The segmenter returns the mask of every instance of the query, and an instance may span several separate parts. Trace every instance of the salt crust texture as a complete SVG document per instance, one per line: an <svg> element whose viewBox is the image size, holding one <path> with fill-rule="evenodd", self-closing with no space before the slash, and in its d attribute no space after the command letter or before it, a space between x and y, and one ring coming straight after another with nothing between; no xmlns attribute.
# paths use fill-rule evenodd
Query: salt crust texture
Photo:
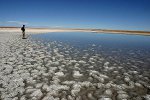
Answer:
<svg viewBox="0 0 150 100"><path fill-rule="evenodd" d="M114 63L111 66L110 62L105 59L102 55L98 54L90 55L85 51L89 51L84 49L85 53L81 56L80 51L68 45L61 42L54 41L50 42L45 45L44 42L37 40L33 40L29 37L25 40L21 39L21 33L0 33L0 99L3 100L144 100L150 100L150 70L144 70L145 74L140 74L140 72L136 66L131 66L131 69L127 69ZM93 47L97 46L92 43L91 48L93 52ZM70 56L74 53L74 57ZM80 55L80 59L75 57L78 57Z"/></svg>

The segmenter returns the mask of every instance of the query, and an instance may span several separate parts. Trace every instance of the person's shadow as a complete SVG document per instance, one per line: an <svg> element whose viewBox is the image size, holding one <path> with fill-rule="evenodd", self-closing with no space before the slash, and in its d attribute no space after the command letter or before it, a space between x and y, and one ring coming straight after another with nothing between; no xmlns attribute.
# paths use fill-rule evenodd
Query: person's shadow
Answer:
<svg viewBox="0 0 150 100"><path fill-rule="evenodd" d="M22 39L28 39L24 37L23 37Z"/></svg>

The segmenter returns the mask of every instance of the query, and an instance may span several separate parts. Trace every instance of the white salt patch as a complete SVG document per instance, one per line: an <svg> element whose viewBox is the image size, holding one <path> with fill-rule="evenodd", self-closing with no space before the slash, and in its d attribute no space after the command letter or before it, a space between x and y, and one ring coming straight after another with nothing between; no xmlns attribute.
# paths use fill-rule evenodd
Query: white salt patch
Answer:
<svg viewBox="0 0 150 100"><path fill-rule="evenodd" d="M104 82L104 78L100 77L97 75L93 75L95 74L91 75L92 77L96 79L102 83Z"/></svg>
<svg viewBox="0 0 150 100"><path fill-rule="evenodd" d="M87 68L94 68L94 66L90 66Z"/></svg>
<svg viewBox="0 0 150 100"><path fill-rule="evenodd" d="M26 100L25 95L24 95L19 99L22 100Z"/></svg>
<svg viewBox="0 0 150 100"><path fill-rule="evenodd" d="M104 84L102 83L97 83L97 88L99 88L99 89L104 87Z"/></svg>
<svg viewBox="0 0 150 100"><path fill-rule="evenodd" d="M144 99L146 100L150 100L150 95L148 93L145 97L144 95Z"/></svg>
<svg viewBox="0 0 150 100"><path fill-rule="evenodd" d="M49 67L49 71L51 72L57 70L59 68L55 67Z"/></svg>
<svg viewBox="0 0 150 100"><path fill-rule="evenodd" d="M97 46L94 44L92 44L92 46Z"/></svg>
<svg viewBox="0 0 150 100"><path fill-rule="evenodd" d="M87 94L87 95L90 100L95 100L97 98L93 98L95 97L90 93Z"/></svg>
<svg viewBox="0 0 150 100"><path fill-rule="evenodd" d="M60 80L58 77L59 76L55 76L52 78L53 82L52 80L53 84L59 84Z"/></svg>
<svg viewBox="0 0 150 100"><path fill-rule="evenodd" d="M69 99L67 100L75 100L73 99L75 98L70 95L69 94L67 98Z"/></svg>
<svg viewBox="0 0 150 100"><path fill-rule="evenodd" d="M104 67L108 66L110 63L109 62L105 62L104 65Z"/></svg>
<svg viewBox="0 0 150 100"><path fill-rule="evenodd" d="M71 95L73 96L77 96L80 91L81 87L81 85L77 83L78 84L74 84L73 86L73 89L71 91Z"/></svg>
<svg viewBox="0 0 150 100"><path fill-rule="evenodd" d="M26 85L23 83L23 79L21 77L20 79L16 79L12 81L17 82L17 84L23 87L24 86Z"/></svg>
<svg viewBox="0 0 150 100"><path fill-rule="evenodd" d="M69 88L71 88L66 85L53 85L49 86L50 89L55 90L69 90Z"/></svg>
<svg viewBox="0 0 150 100"><path fill-rule="evenodd" d="M43 85L42 89L48 92L50 90L48 85L46 84L44 85Z"/></svg>
<svg viewBox="0 0 150 100"><path fill-rule="evenodd" d="M81 72L78 71L74 71L73 76L74 78L78 78L82 76L84 75L79 73Z"/></svg>
<svg viewBox="0 0 150 100"><path fill-rule="evenodd" d="M45 76L49 76L49 73L44 73L41 75Z"/></svg>
<svg viewBox="0 0 150 100"><path fill-rule="evenodd" d="M18 97L15 97L11 100L18 100Z"/></svg>
<svg viewBox="0 0 150 100"><path fill-rule="evenodd" d="M117 98L118 100L127 99L129 97L125 91L118 91L118 95Z"/></svg>
<svg viewBox="0 0 150 100"><path fill-rule="evenodd" d="M76 63L74 66L77 67L81 64Z"/></svg>
<svg viewBox="0 0 150 100"><path fill-rule="evenodd" d="M73 89L75 89L79 88L80 90L81 86L79 83L75 83L74 85L73 83Z"/></svg>
<svg viewBox="0 0 150 100"><path fill-rule="evenodd" d="M26 90L26 93L30 93L37 90L37 89L30 88Z"/></svg>
<svg viewBox="0 0 150 100"><path fill-rule="evenodd" d="M57 61L51 63L55 65L58 66L59 64L59 62Z"/></svg>
<svg viewBox="0 0 150 100"><path fill-rule="evenodd" d="M108 79L109 77L103 74L100 74L100 78L101 77L105 79Z"/></svg>
<svg viewBox="0 0 150 100"><path fill-rule="evenodd" d="M118 74L120 72L117 71L113 71L113 73Z"/></svg>
<svg viewBox="0 0 150 100"><path fill-rule="evenodd" d="M128 92L126 92L122 90L121 90L116 93L121 94L126 94Z"/></svg>
<svg viewBox="0 0 150 100"><path fill-rule="evenodd" d="M6 65L5 68L4 73L9 74L13 71L13 67L9 65Z"/></svg>
<svg viewBox="0 0 150 100"><path fill-rule="evenodd" d="M97 100L111 100L113 99L106 97L104 97L99 99Z"/></svg>
<svg viewBox="0 0 150 100"><path fill-rule="evenodd" d="M109 89L114 85L112 81L111 81L104 86L108 89Z"/></svg>
<svg viewBox="0 0 150 100"><path fill-rule="evenodd" d="M89 58L90 61L94 61L95 59L91 57L92 58Z"/></svg>
<svg viewBox="0 0 150 100"><path fill-rule="evenodd" d="M44 83L39 83L34 86L37 88L41 88L43 84Z"/></svg>
<svg viewBox="0 0 150 100"><path fill-rule="evenodd" d="M71 90L71 95L75 97L76 96L77 96L80 91L80 89L75 89Z"/></svg>
<svg viewBox="0 0 150 100"><path fill-rule="evenodd" d="M16 58L14 57L10 57L12 58L9 58L10 63L11 62L16 60Z"/></svg>
<svg viewBox="0 0 150 100"><path fill-rule="evenodd" d="M46 96L41 100L57 100L52 96L46 95L48 96Z"/></svg>
<svg viewBox="0 0 150 100"><path fill-rule="evenodd" d="M128 95L126 94L120 94L117 96L118 100L121 100L129 98L128 97Z"/></svg>
<svg viewBox="0 0 150 100"><path fill-rule="evenodd" d="M129 71L130 74L138 74L138 72L136 71Z"/></svg>
<svg viewBox="0 0 150 100"><path fill-rule="evenodd" d="M69 53L69 51L65 51L65 53Z"/></svg>
<svg viewBox="0 0 150 100"><path fill-rule="evenodd" d="M91 83L93 80L93 78L92 77L88 77L88 79Z"/></svg>
<svg viewBox="0 0 150 100"><path fill-rule="evenodd" d="M63 77L64 75L64 73L62 72L58 72L54 74L59 77Z"/></svg>
<svg viewBox="0 0 150 100"><path fill-rule="evenodd" d="M82 97L81 96L77 96L76 99L77 100L82 100ZM67 100L67 99L66 98L66 100Z"/></svg>
<svg viewBox="0 0 150 100"><path fill-rule="evenodd" d="M87 88L93 85L91 84L93 83L86 81L82 82L79 84L83 87L87 87Z"/></svg>
<svg viewBox="0 0 150 100"><path fill-rule="evenodd" d="M61 82L66 85L71 85L75 83L75 81L63 81L65 82Z"/></svg>
<svg viewBox="0 0 150 100"><path fill-rule="evenodd" d="M125 77L124 80L126 82L130 82L130 78L129 77Z"/></svg>
<svg viewBox="0 0 150 100"><path fill-rule="evenodd" d="M29 96L34 97L36 97L36 99L40 99L43 95L43 94L40 89L39 89L35 91Z"/></svg>
<svg viewBox="0 0 150 100"><path fill-rule="evenodd" d="M99 72L94 70L90 70L90 75L95 74L99 74Z"/></svg>
<svg viewBox="0 0 150 100"><path fill-rule="evenodd" d="M135 86L140 87L141 87L143 86L139 83L135 83Z"/></svg>
<svg viewBox="0 0 150 100"><path fill-rule="evenodd" d="M80 60L79 63L84 64L86 64L86 62L82 60Z"/></svg>
<svg viewBox="0 0 150 100"><path fill-rule="evenodd" d="M78 61L74 60L70 60L71 63L76 63Z"/></svg>
<svg viewBox="0 0 150 100"><path fill-rule="evenodd" d="M110 89L106 89L108 90L105 90L105 94L111 97L112 95L112 91Z"/></svg>
<svg viewBox="0 0 150 100"><path fill-rule="evenodd" d="M129 83L129 87L127 88L134 88L134 84L135 85L133 81L130 81Z"/></svg>

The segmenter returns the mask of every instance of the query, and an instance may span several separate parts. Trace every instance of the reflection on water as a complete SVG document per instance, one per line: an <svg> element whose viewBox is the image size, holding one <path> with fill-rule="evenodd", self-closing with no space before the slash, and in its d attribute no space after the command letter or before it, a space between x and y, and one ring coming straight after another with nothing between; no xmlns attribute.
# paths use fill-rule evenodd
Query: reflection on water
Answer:
<svg viewBox="0 0 150 100"><path fill-rule="evenodd" d="M59 76L59 74L65 74L65 77L59 78L62 84L74 84L72 85L79 88L82 90L77 90L71 86L72 88L71 92L72 96L78 94L90 95L87 93L91 93L90 96L94 98L110 98L106 100L117 100L115 99L121 100L123 99L142 100L142 97L144 97L150 93L150 37L148 36L131 35L115 34L103 34L91 33L71 32L66 33L52 33L32 35L32 40L37 41L36 43L40 45L42 44L51 55L51 60L52 62L51 66L58 67L58 71L55 71L56 76ZM91 98L82 96L84 95L79 95L83 98ZM87 85L89 81L91 85ZM71 94L68 91L67 94Z"/></svg>
<svg viewBox="0 0 150 100"><path fill-rule="evenodd" d="M42 34L34 35L34 37L37 37L43 39L47 41L51 41L55 40L56 41L60 41L70 43L73 45L76 45L81 46L85 45L87 46L89 44L95 44L104 46L106 48L111 48L109 47L116 49L116 48L120 48L125 49L125 48L142 49L150 49L150 37L148 36L132 35L115 34L106 34L91 33L85 32L87 33L76 32L78 33L74 32L69 33L71 32L66 33L68 32L64 33L56 33Z"/></svg>

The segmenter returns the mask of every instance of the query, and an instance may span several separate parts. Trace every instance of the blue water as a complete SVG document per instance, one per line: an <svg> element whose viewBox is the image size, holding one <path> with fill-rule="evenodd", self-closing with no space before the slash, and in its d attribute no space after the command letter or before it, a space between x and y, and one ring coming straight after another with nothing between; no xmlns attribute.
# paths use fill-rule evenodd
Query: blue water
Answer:
<svg viewBox="0 0 150 100"><path fill-rule="evenodd" d="M40 40L46 43L48 43L54 41L61 42L62 46L63 44L67 44L79 50L81 54L80 55L84 54L83 50L87 50L91 57L92 56L96 54L100 54L103 55L104 58L113 63L114 62L121 64L128 63L132 64L130 65L135 65L141 67L149 68L150 64L150 36L134 35L119 34L99 33L81 32L55 32L53 33L49 33L32 35L32 38L35 39ZM74 55L72 52L71 56Z"/></svg>
<svg viewBox="0 0 150 100"><path fill-rule="evenodd" d="M125 49L134 49L138 50L138 49L142 50L146 50L150 51L150 36L133 35L116 34L110 34L102 33L100 34L96 33L80 32L60 32L58 33L52 33L40 34L34 35L33 34L34 38L44 39L42 40L49 41L59 41L67 43L74 45L84 47L82 46L86 46L90 44L100 45L104 47L105 48L111 48L118 49L116 48Z"/></svg>
<svg viewBox="0 0 150 100"><path fill-rule="evenodd" d="M100 81L95 78L92 78L92 80L89 80L91 70L93 71L97 71L101 74L103 74L109 77L109 79L105 79L104 83L102 84L106 84L109 82L120 86L124 85L126 86L130 86L130 82L125 82L124 78L129 76L131 84L132 83L139 83L145 86L141 88L136 86L131 88L127 88L123 89L123 91L125 90L131 98L130 99L133 100L132 98L137 99L133 97L144 95L150 93L149 88L146 87L149 86L150 82L150 36L134 35L117 34L101 33L79 32L59 32L57 33L53 32L55 33L36 34L31 36L31 42L33 39L33 45L35 42L35 48L43 48L45 52L46 50L50 55L45 57L47 57L51 59L49 60L55 62L59 61L59 65L51 65L52 67L59 66L57 70L62 71L67 74L64 78L60 78L61 81L71 81L84 82L89 81L93 84L97 83L101 83ZM73 73L75 70L79 71L84 76L79 78L75 78L73 77ZM75 63L70 63L71 61L72 60L78 61ZM44 58L43 62L47 64L47 62ZM79 63L79 61L83 61L86 63ZM115 95L115 91L113 89L113 95ZM64 57L57 56L61 54ZM103 92L103 89L98 90L98 91L102 90ZM63 65L65 67L60 67Z"/></svg>

